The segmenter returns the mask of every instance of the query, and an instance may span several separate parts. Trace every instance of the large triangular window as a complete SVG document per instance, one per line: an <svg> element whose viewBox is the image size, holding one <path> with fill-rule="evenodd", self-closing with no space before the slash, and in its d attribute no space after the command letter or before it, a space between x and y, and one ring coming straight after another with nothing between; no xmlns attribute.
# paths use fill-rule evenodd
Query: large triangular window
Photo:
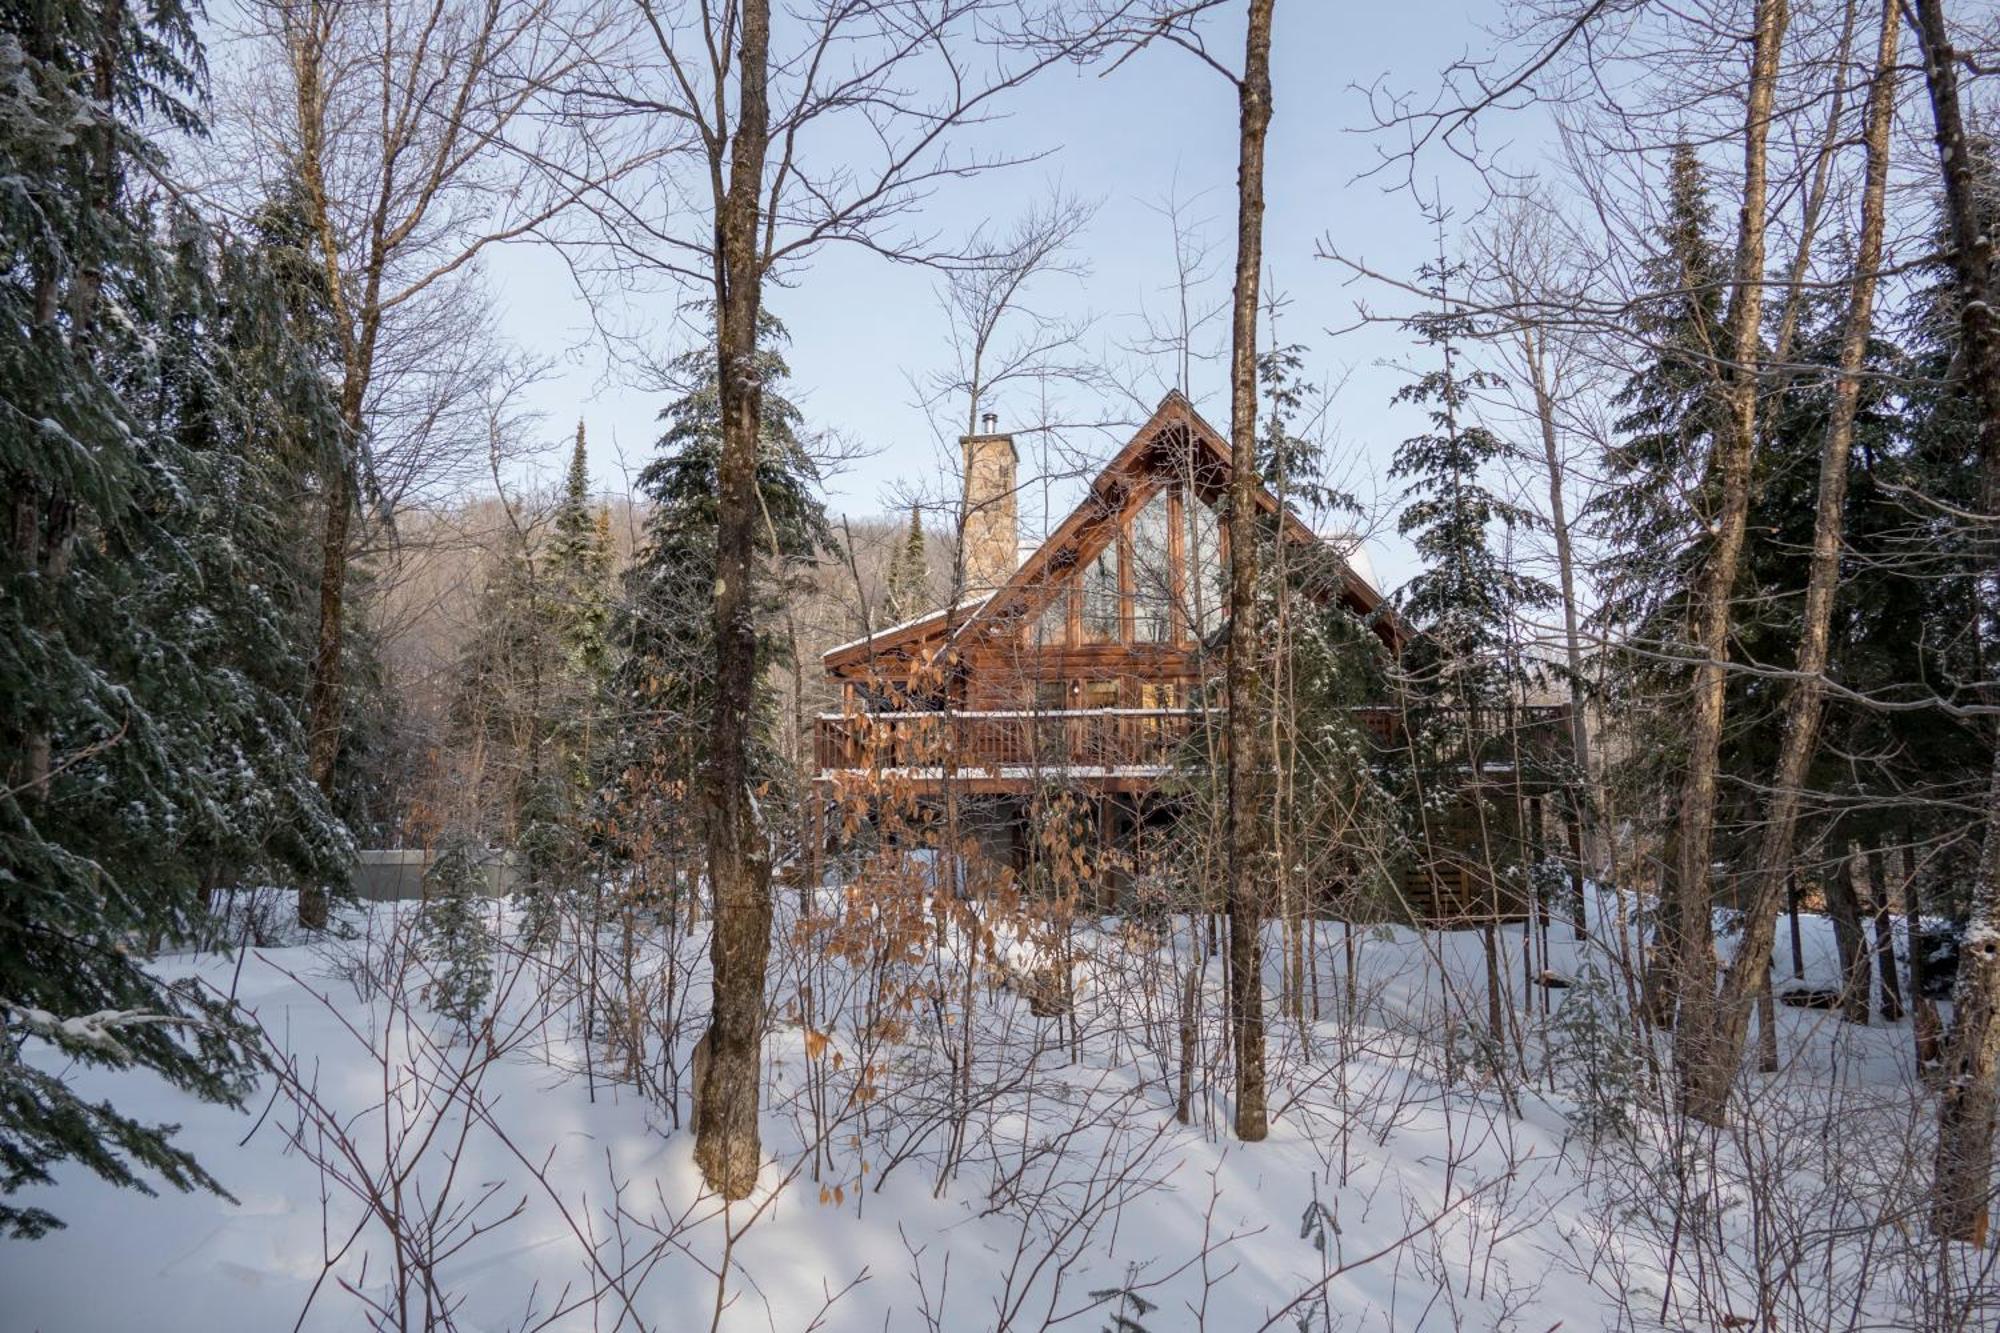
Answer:
<svg viewBox="0 0 2000 1333"><path fill-rule="evenodd" d="M1060 582L1028 629L1029 644L1043 648L1114 643L1165 645L1188 639L1204 640L1222 626L1227 601L1227 569L1222 553L1223 528L1215 511L1179 485L1155 487L1126 515L1093 558Z"/></svg>

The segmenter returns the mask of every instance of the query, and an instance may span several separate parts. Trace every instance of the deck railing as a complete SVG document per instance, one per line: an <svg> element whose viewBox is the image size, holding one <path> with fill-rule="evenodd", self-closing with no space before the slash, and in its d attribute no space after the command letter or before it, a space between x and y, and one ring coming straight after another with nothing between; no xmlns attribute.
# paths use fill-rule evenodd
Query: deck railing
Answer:
<svg viewBox="0 0 2000 1333"><path fill-rule="evenodd" d="M821 714L816 721L815 756L821 771L865 769L995 771L1023 777L1038 771L1158 771L1170 766L1209 716L1220 720L1220 709L1109 708L1031 711L879 711ZM1378 746L1390 747L1401 743L1404 716L1393 706L1356 707L1356 722ZM1567 707L1544 706L1513 710L1511 721L1547 740L1567 721Z"/></svg>
<svg viewBox="0 0 2000 1333"><path fill-rule="evenodd" d="M932 711L821 714L814 741L820 769L937 769L1029 771L1079 769L1120 770L1164 768L1194 734L1204 711L1195 709L1096 709L1051 711Z"/></svg>

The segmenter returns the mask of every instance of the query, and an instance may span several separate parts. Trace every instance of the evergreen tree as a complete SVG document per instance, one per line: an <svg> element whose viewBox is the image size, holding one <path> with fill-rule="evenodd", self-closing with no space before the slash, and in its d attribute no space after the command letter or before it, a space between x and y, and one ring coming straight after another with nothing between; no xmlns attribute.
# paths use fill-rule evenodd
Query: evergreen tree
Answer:
<svg viewBox="0 0 2000 1333"><path fill-rule="evenodd" d="M196 133L201 54L188 12L169 0L144 7L53 3L0 13L0 305L14 335L0 342L0 483L14 515L0 558L0 873L8 906L0 917L0 1230L32 1236L60 1223L44 1209L10 1201L20 1187L47 1183L55 1163L74 1159L111 1182L148 1190L147 1174L182 1189L221 1187L162 1127L77 1096L64 1077L71 1063L149 1070L196 1097L233 1104L245 1090L244 1032L222 1006L149 974L142 952L200 932L204 889L230 875L312 878L337 872L346 837L299 780L300 730L287 705L296 655L282 505L297 458L325 446L322 389L252 253L214 245L182 211L150 209L125 188L135 163L160 164L139 120Z"/></svg>
<svg viewBox="0 0 2000 1333"><path fill-rule="evenodd" d="M314 419L310 433L289 427L300 438L291 461L293 491L285 506L286 539L308 595L306 643L317 631L320 560L296 535L323 523L326 490L336 482L354 494L367 494L366 476L355 475L361 457L339 416L338 388L327 380L327 367L339 364L338 332L326 285L324 260L296 177L284 176L250 219L248 233L289 335L315 384L310 395L314 413L332 412L331 421ZM400 834L399 795L388 778L397 765L404 732L388 682L377 631L366 617L350 616L343 621L342 704L330 797L335 811L358 838L373 846ZM348 571L354 601L365 601L374 576L365 566ZM274 404L273 422L290 420L281 404ZM315 907L301 904L301 919L314 919Z"/></svg>
<svg viewBox="0 0 2000 1333"><path fill-rule="evenodd" d="M172 557L139 563L134 611L178 638L186 676L206 685L200 708L188 710L163 697L159 716L183 734L184 776L205 793L215 821L190 826L182 854L203 882L344 883L353 848L348 835L308 776L306 739L295 707L304 696L315 574L294 537L304 519L302 482L326 455L338 453L341 424L312 349L299 343L285 309L285 286L262 252L212 240L195 218L176 212L171 224L174 264L162 289L156 359L131 388L151 390L149 432L176 439L182 468L178 501L159 512L159 533Z"/></svg>
<svg viewBox="0 0 2000 1333"><path fill-rule="evenodd" d="M579 421L567 480L554 517L554 532L547 555L548 611L560 658L552 728L561 759L561 804L580 813L596 767L592 750L601 738L596 716L614 666L612 556L608 510L591 507L584 428Z"/></svg>
<svg viewBox="0 0 2000 1333"><path fill-rule="evenodd" d="M610 669L609 528L590 502L584 431L579 424L564 489L559 493L545 540L539 540L515 518L524 508L518 500L504 502L510 519L499 549L489 556L476 606L473 634L463 650L452 720L463 733L477 736L488 758L477 770L479 789L464 794L458 819L516 847L526 860L523 931L538 946L551 940L560 904L580 879L588 841L585 830L603 690Z"/></svg>
<svg viewBox="0 0 2000 1333"><path fill-rule="evenodd" d="M474 606L472 632L460 652L457 685L451 708L451 723L462 737L477 738L487 757L475 771L477 789L461 793L454 821L489 838L510 842L520 834L522 798L543 772L561 770L553 745L555 699L563 666L563 650L554 620L545 557L538 557L524 531L511 523L501 530L499 548L488 554Z"/></svg>
<svg viewBox="0 0 2000 1333"><path fill-rule="evenodd" d="M1506 533L1533 527L1535 516L1489 488L1484 477L1506 451L1498 436L1473 418L1473 394L1499 385L1494 376L1459 364L1458 342L1478 330L1452 307L1450 286L1460 269L1446 260L1441 255L1419 272L1439 310L1414 321L1411 329L1438 354L1438 365L1398 392L1394 401L1424 408L1430 428L1403 441L1392 460L1391 476L1405 482L1398 530L1410 540L1424 567L1403 589L1402 610L1419 635L1404 654L1416 724L1409 757L1419 813L1420 855L1428 873L1444 881L1515 876L1518 889L1526 890L1517 787L1489 778L1489 764L1498 761L1516 782L1521 774L1506 717L1527 683L1530 669L1518 632L1521 611L1554 603L1554 590L1518 569L1490 544L1495 527ZM1487 976L1487 1025L1473 1053L1494 1074L1504 1065L1506 1045L1497 923L1500 907L1498 883L1493 881L1482 930Z"/></svg>
<svg viewBox="0 0 2000 1333"><path fill-rule="evenodd" d="M888 580L885 611L887 623L896 624L918 617L931 609L926 542L919 506L912 504L905 538L892 564Z"/></svg>
<svg viewBox="0 0 2000 1333"><path fill-rule="evenodd" d="M1260 391L1267 408L1259 433L1257 454L1260 474L1266 486L1294 510L1313 515L1358 514L1360 506L1353 496L1329 484L1325 477L1324 454L1316 441L1295 431L1293 423L1317 392L1317 387L1303 378L1305 348L1297 343L1274 347L1258 357Z"/></svg>
<svg viewBox="0 0 2000 1333"><path fill-rule="evenodd" d="M565 486L555 514L548 559L549 579L552 586L551 607L571 676L580 682L602 683L611 663L611 560L608 511L591 508L584 424L579 421Z"/></svg>
<svg viewBox="0 0 2000 1333"><path fill-rule="evenodd" d="M714 355L704 346L677 359L671 370L690 390L665 409L661 454L638 475L639 490L653 505L640 550L624 580L625 594L618 635L622 655L611 691L629 721L611 761L624 795L645 804L664 793L668 807L654 807L653 826L674 821L685 809L676 794L689 792L706 756L704 741L712 708L718 468L723 440ZM783 327L766 315L756 367L762 382L763 419L758 481L767 523L756 583L760 671L784 662L785 643L775 631L782 600L795 591L805 568L832 540L816 490L818 471L801 440L803 415L782 393L789 372L779 351ZM756 727L766 743L759 765L770 772L777 762L767 745L776 721L766 705Z"/></svg>
<svg viewBox="0 0 2000 1333"><path fill-rule="evenodd" d="M417 944L431 970L424 991L426 1001L468 1033L476 1029L491 992L493 978L491 929L481 891L485 880L473 840L461 832L448 836L424 877L424 899L419 915Z"/></svg>
<svg viewBox="0 0 2000 1333"><path fill-rule="evenodd" d="M1701 515L1712 507L1703 503L1708 446L1716 424L1716 370L1724 343L1723 303L1729 265L1712 238L1713 216L1703 167L1691 144L1677 144L1670 160L1666 209L1657 251L1643 268L1650 296L1637 303L1632 319L1633 338L1652 350L1652 359L1625 382L1614 401L1623 414L1613 423L1621 438L1607 460L1612 484L1603 487L1585 517L1590 529L1612 552L1604 564L1605 620L1651 640L1683 641L1687 592L1700 556Z"/></svg>
<svg viewBox="0 0 2000 1333"><path fill-rule="evenodd" d="M542 772L527 782L520 805L521 829L517 843L526 877L521 889L521 933L528 948L544 949L555 941L562 909L579 881L589 847L579 827L580 810L561 775Z"/></svg>
<svg viewBox="0 0 2000 1333"><path fill-rule="evenodd" d="M1397 392L1393 401L1423 407L1431 428L1402 442L1393 459L1389 475L1404 482L1398 531L1410 540L1424 568L1402 591L1402 612L1422 632L1407 661L1419 688L1434 700L1473 710L1504 704L1528 672L1515 627L1519 611L1550 604L1555 594L1544 582L1520 572L1493 550L1491 529L1527 530L1536 516L1489 488L1484 476L1507 450L1497 435L1470 417L1474 393L1498 386L1491 374L1459 366L1458 342L1476 330L1450 309L1449 283L1459 270L1441 258L1420 271L1442 313L1414 320L1411 330L1437 352L1440 364Z"/></svg>
<svg viewBox="0 0 2000 1333"><path fill-rule="evenodd" d="M1599 630L1608 641L1624 640L1644 650L1612 655L1604 682L1607 704L1629 720L1631 743L1623 760L1608 767L1610 785L1625 789L1613 802L1652 821L1666 853L1659 859L1665 875L1677 863L1676 830L1661 795L1680 786L1685 758L1685 672L1670 664L1689 651L1693 582L1705 556L1703 516L1715 509L1707 465L1719 421L1718 371L1727 344L1724 302L1732 266L1713 238L1713 216L1704 169L1692 144L1681 142L1670 157L1665 212L1655 250L1642 269L1650 293L1632 308L1631 334L1652 356L1618 392L1620 441L1607 453L1609 480L1583 512L1585 528L1603 544ZM1669 991L1678 928L1676 896L1665 882L1656 898L1661 915L1648 975L1648 1002L1657 1018L1672 1012Z"/></svg>
<svg viewBox="0 0 2000 1333"><path fill-rule="evenodd" d="M586 824L597 749L603 738L598 716L613 663L611 581L612 554L608 510L591 507L584 424L579 420L565 486L557 506L547 558L550 628L560 654L549 722L555 762L535 772L522 802L523 825L520 842L528 873L523 929L532 944L546 944L553 936L557 909L580 884L589 848Z"/></svg>

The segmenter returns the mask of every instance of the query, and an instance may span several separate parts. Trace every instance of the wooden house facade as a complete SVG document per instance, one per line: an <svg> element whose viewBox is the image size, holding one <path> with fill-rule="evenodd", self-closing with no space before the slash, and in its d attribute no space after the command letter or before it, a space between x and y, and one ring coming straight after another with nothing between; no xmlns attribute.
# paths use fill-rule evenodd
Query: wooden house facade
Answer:
<svg viewBox="0 0 2000 1333"><path fill-rule="evenodd" d="M823 809L888 784L912 799L961 796L982 811L981 837L998 856L1018 855L1039 794L1058 787L1090 801L1111 841L1156 817L1163 783L1207 716L1199 687L1219 643L1227 601L1228 537L1220 516L1230 474L1229 444L1179 393L1171 393L1090 484L1080 504L1023 559L1016 524L1017 460L1013 438L995 431L963 438L965 489L961 547L967 594L955 604L832 649L821 659L839 705L816 719L815 752ZM1309 564L1308 590L1318 601L1337 602L1364 621L1393 653L1406 633L1379 591L1262 486L1257 502ZM1422 871L1411 881L1426 914L1451 915L1492 895L1461 875ZM1363 729L1382 747L1396 744L1399 714L1386 704L1358 713Z"/></svg>

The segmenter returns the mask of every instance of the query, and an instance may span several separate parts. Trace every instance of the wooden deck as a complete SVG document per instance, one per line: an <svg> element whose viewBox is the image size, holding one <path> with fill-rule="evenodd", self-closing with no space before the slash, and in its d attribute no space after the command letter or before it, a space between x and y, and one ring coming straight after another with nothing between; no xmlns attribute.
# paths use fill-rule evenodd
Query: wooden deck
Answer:
<svg viewBox="0 0 2000 1333"><path fill-rule="evenodd" d="M1034 711L992 710L884 711L821 714L816 722L815 755L820 779L891 777L925 788L955 783L972 792L1025 792L1050 784L1075 784L1108 791L1147 791L1200 741L1206 719L1222 711L1187 708L1106 708ZM1402 745L1404 716L1392 706L1355 708L1355 721L1377 746L1389 751ZM1534 733L1536 746L1566 725L1568 710L1561 706L1522 709L1513 721Z"/></svg>
<svg viewBox="0 0 2000 1333"><path fill-rule="evenodd" d="M1046 784L1075 782L1113 792L1149 789L1199 733L1203 709L1111 709L1034 712L961 710L823 714L816 720L815 753L821 777L880 775L940 788L948 781L986 792L1027 791Z"/></svg>

